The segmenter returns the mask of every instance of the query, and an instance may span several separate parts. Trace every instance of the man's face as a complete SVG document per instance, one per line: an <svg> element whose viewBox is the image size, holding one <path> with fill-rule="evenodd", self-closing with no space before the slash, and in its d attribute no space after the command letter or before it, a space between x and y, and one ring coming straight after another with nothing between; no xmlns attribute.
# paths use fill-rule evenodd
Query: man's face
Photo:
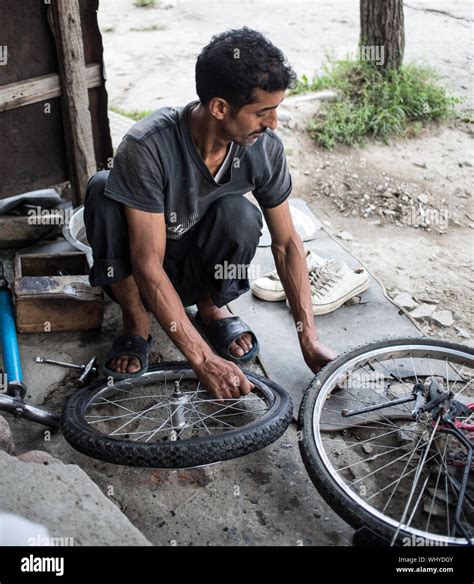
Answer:
<svg viewBox="0 0 474 584"><path fill-rule="evenodd" d="M221 121L221 126L222 132L226 139L229 139L244 147L248 147L255 143L263 134L267 128L274 130L277 128L277 109L285 95L285 91L267 92L261 89L257 88L254 93L257 100L253 103L244 106L235 114L228 110Z"/></svg>

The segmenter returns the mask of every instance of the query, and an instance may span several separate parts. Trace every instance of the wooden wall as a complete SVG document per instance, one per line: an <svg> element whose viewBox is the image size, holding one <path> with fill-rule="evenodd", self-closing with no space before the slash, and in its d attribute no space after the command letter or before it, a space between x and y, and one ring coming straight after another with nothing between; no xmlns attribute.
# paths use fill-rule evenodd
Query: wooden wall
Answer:
<svg viewBox="0 0 474 584"><path fill-rule="evenodd" d="M62 80L59 75L58 51L48 19L48 12L56 0L3 0L0 4L0 46L7 46L7 63L0 66L0 199L31 190L48 187L71 179L75 188L72 172L74 157L67 129L66 103L62 94ZM93 146L97 168L105 168L112 155L112 148L107 111L107 97L103 77L103 45L97 22L98 0L61 0L65 4L78 2L84 54L89 75L88 92L90 116L92 124ZM81 202L83 194L83 185L75 191L76 203Z"/></svg>

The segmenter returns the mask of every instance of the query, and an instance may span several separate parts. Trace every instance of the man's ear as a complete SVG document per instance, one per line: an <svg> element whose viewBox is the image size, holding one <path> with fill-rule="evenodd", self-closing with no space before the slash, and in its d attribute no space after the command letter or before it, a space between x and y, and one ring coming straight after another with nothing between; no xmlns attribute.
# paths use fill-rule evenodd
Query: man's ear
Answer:
<svg viewBox="0 0 474 584"><path fill-rule="evenodd" d="M225 117L230 114L230 105L225 99L218 97L214 97L209 101L208 105L210 114L216 118L216 119L221 120Z"/></svg>

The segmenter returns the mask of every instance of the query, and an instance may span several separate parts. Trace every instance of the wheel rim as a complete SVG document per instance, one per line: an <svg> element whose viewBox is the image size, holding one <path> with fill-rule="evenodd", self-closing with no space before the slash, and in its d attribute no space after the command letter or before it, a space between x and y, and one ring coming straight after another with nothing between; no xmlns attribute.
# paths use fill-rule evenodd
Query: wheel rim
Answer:
<svg viewBox="0 0 474 584"><path fill-rule="evenodd" d="M229 433L252 427L262 417L269 413L275 401L275 395L264 384L252 379L255 388L249 395L236 399L225 399L220 402L207 393L191 369L150 372L138 378L124 380L98 388L83 405L82 419L97 432L112 438L151 444L179 441L181 442ZM178 383L179 394L174 383Z"/></svg>
<svg viewBox="0 0 474 584"><path fill-rule="evenodd" d="M468 494L472 486L471 468L466 469L466 448L459 450L459 439L443 431L444 425L436 422L434 409L426 412L415 422L410 416L414 401L371 412L343 417L340 412L345 409L353 411L410 396L416 383L427 383L435 379L442 391L453 391L455 401L470 407L470 411L454 416L460 429L472 446L474 435L470 430L473 421L474 399L474 360L472 354L465 351L427 344L396 344L363 353L344 363L331 374L321 386L315 402L312 418L312 427L316 448L327 471L346 495L373 517L391 527L394 543L401 534L447 544L466 544L466 532L472 544L472 502L463 497L461 522L464 532L454 531L454 512L450 502L465 477L464 473L468 475ZM441 383L444 376L444 389Z"/></svg>

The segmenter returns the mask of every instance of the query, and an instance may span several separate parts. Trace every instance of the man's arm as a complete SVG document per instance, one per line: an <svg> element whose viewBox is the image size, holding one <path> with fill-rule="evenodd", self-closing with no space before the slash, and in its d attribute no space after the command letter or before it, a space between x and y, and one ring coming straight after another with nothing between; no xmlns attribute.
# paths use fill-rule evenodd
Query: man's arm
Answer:
<svg viewBox="0 0 474 584"><path fill-rule="evenodd" d="M321 342L314 322L310 287L305 252L302 241L293 224L288 202L287 200L276 207L263 209L264 214L272 239L271 247L277 270L282 282L294 319L302 352L308 366L316 373L328 362L336 357L336 353Z"/></svg>
<svg viewBox="0 0 474 584"><path fill-rule="evenodd" d="M220 398L239 397L250 392L251 384L236 365L215 355L189 320L179 297L163 267L166 247L166 227L163 213L149 213L125 206L129 233L131 259L134 278L140 291L144 296L154 315L163 329L188 360L201 381L212 394Z"/></svg>

